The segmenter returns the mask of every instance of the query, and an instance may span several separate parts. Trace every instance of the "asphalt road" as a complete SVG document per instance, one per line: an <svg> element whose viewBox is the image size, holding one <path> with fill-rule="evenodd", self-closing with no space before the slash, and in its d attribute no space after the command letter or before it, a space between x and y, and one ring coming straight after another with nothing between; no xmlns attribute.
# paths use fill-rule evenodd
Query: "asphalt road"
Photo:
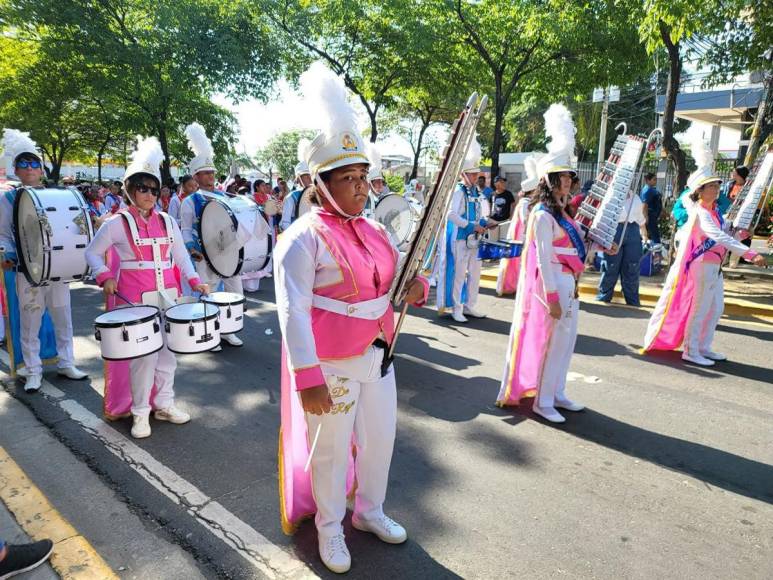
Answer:
<svg viewBox="0 0 773 580"><path fill-rule="evenodd" d="M353 563L351 578L718 578L767 579L773 577L773 419L772 326L723 320L714 346L732 359L710 370L684 366L676 353L642 357L638 352L649 312L625 307L582 303L579 341L571 367L569 395L589 407L560 426L547 425L527 410L502 410L495 407L513 302L484 292L480 305L490 318L460 326L426 308L409 317L398 345L398 434L386 509L409 530L409 543L395 547L345 526ZM153 437L122 446L131 424L127 421L111 423L107 435L83 417L101 416L102 364L91 326L101 307L101 295L95 287L75 287L73 295L77 364L93 373L91 381L75 382L45 375L63 396L25 395L20 386L6 386L119 497L146 520L161 540L178 544L195 557L204 576L241 578L329 576L316 555L316 534L308 521L293 538L282 534L278 509L276 458L279 423L279 334L270 282L250 296L244 348L224 347L223 353L178 357L177 400L194 418L185 427L153 422ZM82 527L98 529L110 515L94 509ZM195 491L175 492L181 480ZM99 547L110 563L110 546ZM211 519L201 508L216 506Z"/></svg>

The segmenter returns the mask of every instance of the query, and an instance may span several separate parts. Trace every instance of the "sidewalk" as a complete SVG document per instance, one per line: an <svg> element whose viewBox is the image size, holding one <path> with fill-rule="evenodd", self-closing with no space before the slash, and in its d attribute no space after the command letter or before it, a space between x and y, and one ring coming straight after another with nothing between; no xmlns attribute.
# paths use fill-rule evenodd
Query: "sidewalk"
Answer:
<svg viewBox="0 0 773 580"><path fill-rule="evenodd" d="M725 315L760 318L773 323L773 268L764 269L741 265L734 269L725 269ZM640 298L643 305L654 306L659 298L667 271L663 271L656 276L640 278ZM596 296L600 274L594 271L586 271L582 276L579 288L581 299L592 302ZM499 268L497 264L484 264L482 275L482 286L495 288ZM625 303L618 282L613 301L617 303Z"/></svg>
<svg viewBox="0 0 773 580"><path fill-rule="evenodd" d="M157 533L127 506L113 490L79 459L42 424L25 405L0 388L0 525L0 530L16 531L14 536L6 539L12 542L51 538L55 544L49 567L40 572L48 575L29 577L44 579L56 578L54 571L62 578L76 580L94 580L172 578L198 579L204 577L192 556ZM7 388L16 389L5 373L0 373Z"/></svg>

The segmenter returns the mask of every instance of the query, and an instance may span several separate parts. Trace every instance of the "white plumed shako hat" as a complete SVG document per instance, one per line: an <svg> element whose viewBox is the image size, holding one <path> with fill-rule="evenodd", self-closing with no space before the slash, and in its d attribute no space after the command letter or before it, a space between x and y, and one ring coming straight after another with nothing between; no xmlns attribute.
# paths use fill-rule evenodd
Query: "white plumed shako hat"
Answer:
<svg viewBox="0 0 773 580"><path fill-rule="evenodd" d="M321 112L322 130L309 145L306 151L306 159L311 177L314 179L321 173L349 165L361 163L370 164L364 143L358 131L355 112L347 100L347 91L343 81L319 61L312 64L310 68L301 75L300 83L305 99L312 108Z"/></svg>
<svg viewBox="0 0 773 580"><path fill-rule="evenodd" d="M384 179L382 171L382 159L379 147L374 143L366 143L366 152L370 162L370 166L367 178L369 182L379 179L383 180Z"/></svg>
<svg viewBox="0 0 773 580"><path fill-rule="evenodd" d="M535 190L537 188L539 181L539 177L537 169L538 160L542 157L542 154L534 153L525 158L524 162L525 178L521 180L521 191L528 192Z"/></svg>
<svg viewBox="0 0 773 580"><path fill-rule="evenodd" d="M310 144L310 140L305 138L299 140L297 151L297 156L298 162L294 169L295 176L299 177L302 175L309 175L310 173L308 164L306 160L306 153Z"/></svg>
<svg viewBox="0 0 773 580"><path fill-rule="evenodd" d="M188 125L185 130L185 134L188 139L188 145L195 155L189 162L189 170L191 175L194 175L200 171L216 171L214 160L214 150L210 139L209 139L203 126L195 122Z"/></svg>
<svg viewBox="0 0 773 580"><path fill-rule="evenodd" d="M470 145L465 157L462 172L479 172L482 154L480 143L478 141L477 135L475 135Z"/></svg>
<svg viewBox="0 0 773 580"><path fill-rule="evenodd" d="M138 174L146 174L151 176L157 180L160 186L161 181L160 166L164 157L162 149L158 140L155 136L146 138L137 135L137 146L131 157L131 161L126 170L123 178L124 186L131 176Z"/></svg>
<svg viewBox="0 0 773 580"><path fill-rule="evenodd" d="M577 175L572 163L574 155L576 130L569 110L562 104L552 104L544 114L545 124L545 133L551 139L547 146L547 153L537 161L538 179L545 178L550 174L567 171Z"/></svg>
<svg viewBox="0 0 773 580"><path fill-rule="evenodd" d="M688 178L687 183L687 187L690 192L694 192L702 186L712 182L720 182L723 180L714 173L713 164L713 156L710 148L708 144L703 138L701 133L695 132L691 141L691 153L696 162L697 168Z"/></svg>
<svg viewBox="0 0 773 580"><path fill-rule="evenodd" d="M20 155L27 154L33 155L39 160L43 160L36 143L30 138L29 133L24 133L15 129L5 128L3 131L2 144L5 155L10 159L13 166Z"/></svg>

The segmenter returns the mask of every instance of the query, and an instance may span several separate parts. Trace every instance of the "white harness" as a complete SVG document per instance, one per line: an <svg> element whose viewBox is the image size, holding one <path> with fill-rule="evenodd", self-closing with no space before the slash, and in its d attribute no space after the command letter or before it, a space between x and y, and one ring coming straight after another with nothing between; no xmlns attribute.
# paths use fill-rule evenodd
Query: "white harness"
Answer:
<svg viewBox="0 0 773 580"><path fill-rule="evenodd" d="M352 303L334 299L315 294L313 294L312 305L317 308L349 317L370 320L377 320L383 316L387 310L390 304L389 293L374 299Z"/></svg>

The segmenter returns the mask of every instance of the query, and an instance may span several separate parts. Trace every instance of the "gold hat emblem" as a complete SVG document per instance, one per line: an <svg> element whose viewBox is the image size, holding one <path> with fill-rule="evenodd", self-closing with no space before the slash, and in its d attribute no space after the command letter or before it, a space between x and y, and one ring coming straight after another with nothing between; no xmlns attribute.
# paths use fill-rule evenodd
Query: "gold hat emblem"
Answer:
<svg viewBox="0 0 773 580"><path fill-rule="evenodd" d="M355 151L358 149L356 141L349 133L345 133L342 138L342 146L345 151Z"/></svg>

